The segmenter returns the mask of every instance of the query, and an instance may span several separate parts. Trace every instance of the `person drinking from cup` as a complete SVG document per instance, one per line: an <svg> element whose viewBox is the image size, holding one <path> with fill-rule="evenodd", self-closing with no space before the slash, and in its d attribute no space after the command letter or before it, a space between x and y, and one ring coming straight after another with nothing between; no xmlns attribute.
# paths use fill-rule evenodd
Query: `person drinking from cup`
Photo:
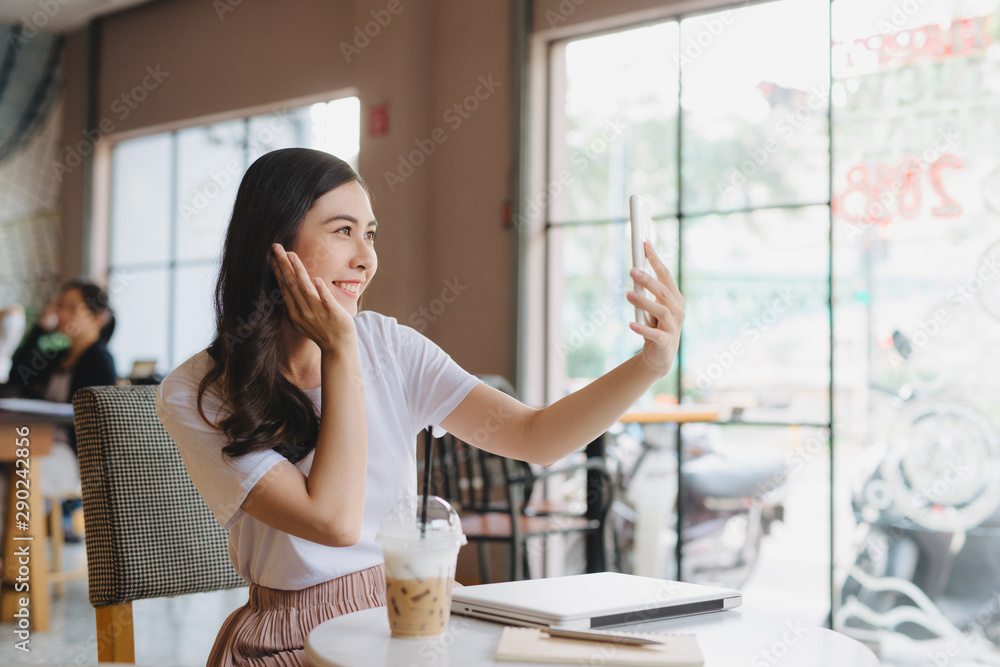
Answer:
<svg viewBox="0 0 1000 667"><path fill-rule="evenodd" d="M175 369L161 384L156 412L180 450L193 481L220 524L229 531L230 553L238 573L251 584L248 602L223 623L208 665L306 665L303 646L310 629L331 617L387 603L382 551L376 540L380 519L397 500L416 493L416 435L428 424L468 441L492 413L511 415L482 447L498 455L548 465L587 444L605 431L671 367L678 346L684 301L669 273L650 245L645 246L655 274L634 277L654 298L629 293L627 299L654 317L653 326L629 325L645 339L641 352L589 385L544 408L535 410L477 380L419 332L377 312L361 311L359 304L377 271L376 236L379 229L364 182L345 161L319 151L297 148L269 152L253 163L240 183L227 233L215 296L216 334L210 346Z"/></svg>

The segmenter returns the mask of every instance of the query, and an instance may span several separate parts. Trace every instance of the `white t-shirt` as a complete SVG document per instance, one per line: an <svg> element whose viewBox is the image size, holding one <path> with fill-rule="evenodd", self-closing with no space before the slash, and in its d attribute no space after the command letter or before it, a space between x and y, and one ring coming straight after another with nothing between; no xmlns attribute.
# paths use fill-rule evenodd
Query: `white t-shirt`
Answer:
<svg viewBox="0 0 1000 667"><path fill-rule="evenodd" d="M360 541L351 547L328 547L293 536L254 519L240 508L248 493L270 468L286 458L272 450L258 451L230 460L221 453L227 441L221 431L207 424L197 412L197 387L209 368L210 358L204 350L171 372L161 384L157 402L157 414L176 443L193 482L220 524L229 531L229 554L239 574L249 582L275 589L298 590L379 564L384 560L376 536L380 520L388 507L405 494L416 494L416 437L421 429L431 424L440 433L440 424L480 381L457 365L446 353L422 335L392 318L366 311L355 318L366 405L368 444L366 493ZM203 402L206 416L215 423L221 405L216 393L208 391ZM313 459L312 452L295 465L308 476ZM305 391L320 411L321 388Z"/></svg>

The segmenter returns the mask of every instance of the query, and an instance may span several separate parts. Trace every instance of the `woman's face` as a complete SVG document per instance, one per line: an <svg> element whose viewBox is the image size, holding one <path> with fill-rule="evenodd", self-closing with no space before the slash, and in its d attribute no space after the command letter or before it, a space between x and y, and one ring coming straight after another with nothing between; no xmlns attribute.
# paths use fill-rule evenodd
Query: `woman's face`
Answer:
<svg viewBox="0 0 1000 667"><path fill-rule="evenodd" d="M83 338L92 338L95 334L99 334L100 329L103 324L103 317L99 314L95 314L88 308L81 290L77 288L71 288L61 295L58 305L58 330L65 335L72 339Z"/></svg>
<svg viewBox="0 0 1000 667"><path fill-rule="evenodd" d="M319 277L325 282L339 303L353 316L357 314L359 297L368 286L377 269L377 259L374 247L375 232L377 224L366 192L358 182L353 181L335 188L318 199L307 213L291 249L299 256L311 277Z"/></svg>

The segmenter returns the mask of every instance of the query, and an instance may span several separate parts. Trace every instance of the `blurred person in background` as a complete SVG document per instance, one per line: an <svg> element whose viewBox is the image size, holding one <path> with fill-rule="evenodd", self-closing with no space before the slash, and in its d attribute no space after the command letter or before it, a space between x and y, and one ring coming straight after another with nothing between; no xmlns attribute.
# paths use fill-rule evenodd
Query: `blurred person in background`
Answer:
<svg viewBox="0 0 1000 667"><path fill-rule="evenodd" d="M8 382L3 387L3 395L68 403L78 389L91 386L115 385L117 379L113 358L106 346L114 330L115 322L106 290L92 283L78 280L66 283L57 298L49 304L12 357ZM80 483L75 434L71 427L57 427L51 453L43 457L41 470L44 493L49 497L79 495ZM68 524L71 513L82 505L78 499L66 500L63 505L64 519ZM56 331L64 337L64 346L59 350L49 338ZM80 537L67 525L66 541L79 541Z"/></svg>

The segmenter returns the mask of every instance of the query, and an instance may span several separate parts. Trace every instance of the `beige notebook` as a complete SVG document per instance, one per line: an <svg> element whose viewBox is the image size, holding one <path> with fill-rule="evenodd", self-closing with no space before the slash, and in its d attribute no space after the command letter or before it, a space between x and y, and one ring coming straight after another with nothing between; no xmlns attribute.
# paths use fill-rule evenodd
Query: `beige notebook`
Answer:
<svg viewBox="0 0 1000 667"><path fill-rule="evenodd" d="M624 634L661 640L664 644L639 646L551 637L536 628L505 627L497 647L495 659L499 661L621 665L642 665L668 667L700 667L705 663L695 635L683 635L629 632Z"/></svg>

